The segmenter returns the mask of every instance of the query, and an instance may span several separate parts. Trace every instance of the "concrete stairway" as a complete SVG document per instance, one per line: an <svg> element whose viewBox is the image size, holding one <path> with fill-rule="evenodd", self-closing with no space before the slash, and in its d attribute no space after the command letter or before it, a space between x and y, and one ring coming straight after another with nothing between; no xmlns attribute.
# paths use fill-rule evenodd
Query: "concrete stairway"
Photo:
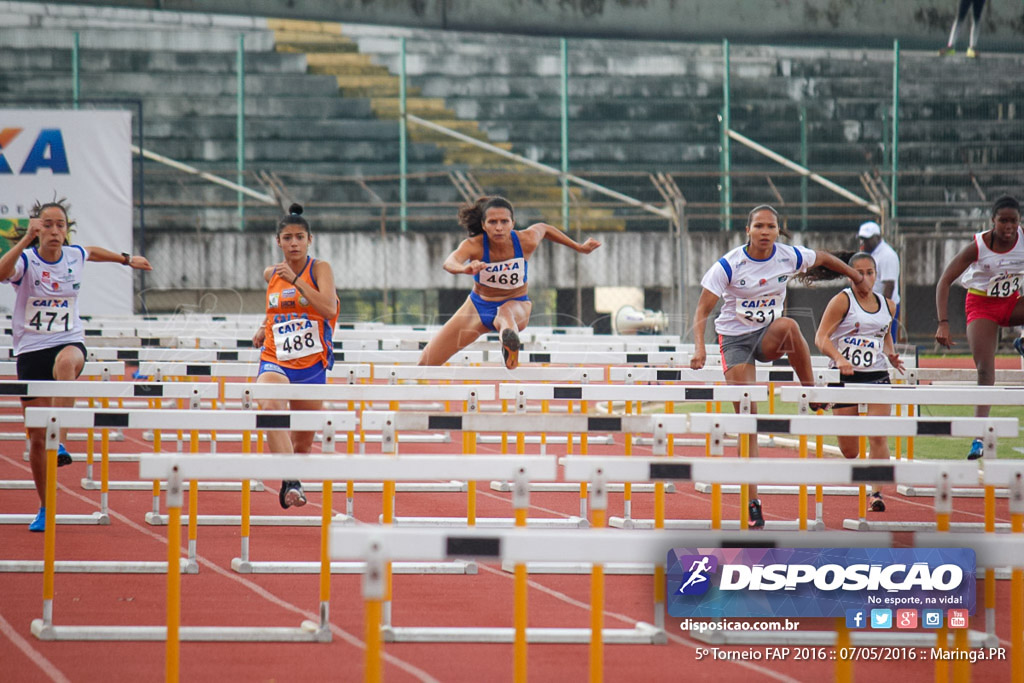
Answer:
<svg viewBox="0 0 1024 683"><path fill-rule="evenodd" d="M360 42L343 34L351 28L328 23L271 20L268 25L276 31L277 50L285 52L302 52L306 54L310 73L336 76L340 92L346 97L369 97L375 114L382 119L397 119L399 112L399 69L397 64L382 65L375 62L377 56L361 52ZM519 222L541 220L561 224L560 209L539 205L557 205L561 200L561 187L553 178L534 173L522 174L523 166L475 146L413 123L408 129L411 142L431 143L442 150L445 168L471 173L468 185L486 193L504 193L523 208ZM513 144L485 130L471 117L461 116L448 106L444 97L426 97L422 86L413 84L407 89L406 108L411 113L507 151L513 149ZM589 206L581 191L575 187L571 190L573 204L572 219L592 229L619 230L624 229L624 221L616 218L611 210ZM474 194L465 184L461 189L464 198L471 198Z"/></svg>

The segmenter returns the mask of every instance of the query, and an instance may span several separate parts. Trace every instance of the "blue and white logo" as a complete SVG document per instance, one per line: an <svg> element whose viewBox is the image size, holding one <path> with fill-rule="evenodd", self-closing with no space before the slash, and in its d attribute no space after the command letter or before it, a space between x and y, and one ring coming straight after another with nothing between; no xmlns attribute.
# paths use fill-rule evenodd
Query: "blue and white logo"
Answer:
<svg viewBox="0 0 1024 683"><path fill-rule="evenodd" d="M867 611L862 609L846 609L846 627L852 629L859 629L866 628L867 624Z"/></svg>
<svg viewBox="0 0 1024 683"><path fill-rule="evenodd" d="M921 623L924 628L941 628L944 622L944 615L942 609L926 609L922 611L922 618Z"/></svg>
<svg viewBox="0 0 1024 683"><path fill-rule="evenodd" d="M711 586L710 575L716 573L718 566L718 559L712 555L687 555L679 558L680 567L684 568L683 580L676 594L681 595L704 595Z"/></svg>
<svg viewBox="0 0 1024 683"><path fill-rule="evenodd" d="M666 589L668 613L674 617L826 617L854 619L859 611L863 620L859 625L851 622L851 628L893 628L895 607L919 610L954 607L971 613L976 603L976 567L974 551L968 548L731 548L687 547L670 549L667 556ZM888 610L889 619L876 622L871 610Z"/></svg>
<svg viewBox="0 0 1024 683"><path fill-rule="evenodd" d="M892 629L892 609L871 609L871 627L875 629Z"/></svg>

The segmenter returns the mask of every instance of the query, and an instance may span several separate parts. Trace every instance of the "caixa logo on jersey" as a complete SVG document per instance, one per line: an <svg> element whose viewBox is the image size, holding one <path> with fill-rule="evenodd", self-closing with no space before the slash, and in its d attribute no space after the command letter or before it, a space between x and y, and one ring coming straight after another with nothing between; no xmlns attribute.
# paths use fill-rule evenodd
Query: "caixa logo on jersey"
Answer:
<svg viewBox="0 0 1024 683"><path fill-rule="evenodd" d="M676 617L845 617L847 609L908 608L961 608L973 613L975 605L975 552L965 548L676 548L669 551L666 577L669 615Z"/></svg>
<svg viewBox="0 0 1024 683"><path fill-rule="evenodd" d="M65 175L70 173L64 138L59 128L43 128L33 135L21 128L8 128L0 127L0 175L34 175L47 168L54 175Z"/></svg>

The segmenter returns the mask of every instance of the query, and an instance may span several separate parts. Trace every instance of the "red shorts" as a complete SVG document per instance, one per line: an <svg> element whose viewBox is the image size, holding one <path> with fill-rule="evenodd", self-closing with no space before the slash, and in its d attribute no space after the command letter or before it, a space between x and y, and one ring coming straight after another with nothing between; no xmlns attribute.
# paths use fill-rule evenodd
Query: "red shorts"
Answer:
<svg viewBox="0 0 1024 683"><path fill-rule="evenodd" d="M999 326L1009 327L1011 315L1020 296L1016 293L1009 297L994 297L984 296L968 292L966 296L965 307L968 324L976 319L986 319L996 322Z"/></svg>

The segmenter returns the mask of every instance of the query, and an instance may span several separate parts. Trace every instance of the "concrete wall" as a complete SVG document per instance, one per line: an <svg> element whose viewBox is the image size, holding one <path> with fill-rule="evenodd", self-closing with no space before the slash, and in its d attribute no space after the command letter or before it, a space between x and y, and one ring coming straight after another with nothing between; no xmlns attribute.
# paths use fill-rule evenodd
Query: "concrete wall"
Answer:
<svg viewBox="0 0 1024 683"><path fill-rule="evenodd" d="M369 233L314 233L312 254L333 264L338 289L443 289L468 287L468 278L447 274L440 265L463 237L454 231L449 235L415 234L381 236ZM165 288L190 287L249 289L262 289L262 269L282 258L271 233L204 233L197 237L189 233L152 232L147 235L146 253L155 268L147 277L147 286ZM579 259L580 286L627 286L649 288L672 288L675 282L674 247L666 233L587 233L603 242L601 249ZM967 243L969 237L926 235L907 235L901 248L906 285L934 286L947 262ZM529 279L532 286L551 288L575 287L575 252L545 242L530 261ZM744 241L741 231L722 233L692 233L686 251L690 285L696 287L706 269L725 252ZM852 229L848 236L831 233L799 233L789 242L827 250L849 250L857 246Z"/></svg>
<svg viewBox="0 0 1024 683"><path fill-rule="evenodd" d="M908 47L937 47L947 35L957 6L956 0L690 0L682 3L677 0L245 0L208 0L201 5L204 12L490 32L676 40L720 41L723 37L734 41L760 43L849 44L887 46L897 37ZM991 2L986 5L981 41L984 48L1019 51L1024 33L1021 4L1014 2ZM127 7L194 12L198 5L192 0L97 0L65 4Z"/></svg>

